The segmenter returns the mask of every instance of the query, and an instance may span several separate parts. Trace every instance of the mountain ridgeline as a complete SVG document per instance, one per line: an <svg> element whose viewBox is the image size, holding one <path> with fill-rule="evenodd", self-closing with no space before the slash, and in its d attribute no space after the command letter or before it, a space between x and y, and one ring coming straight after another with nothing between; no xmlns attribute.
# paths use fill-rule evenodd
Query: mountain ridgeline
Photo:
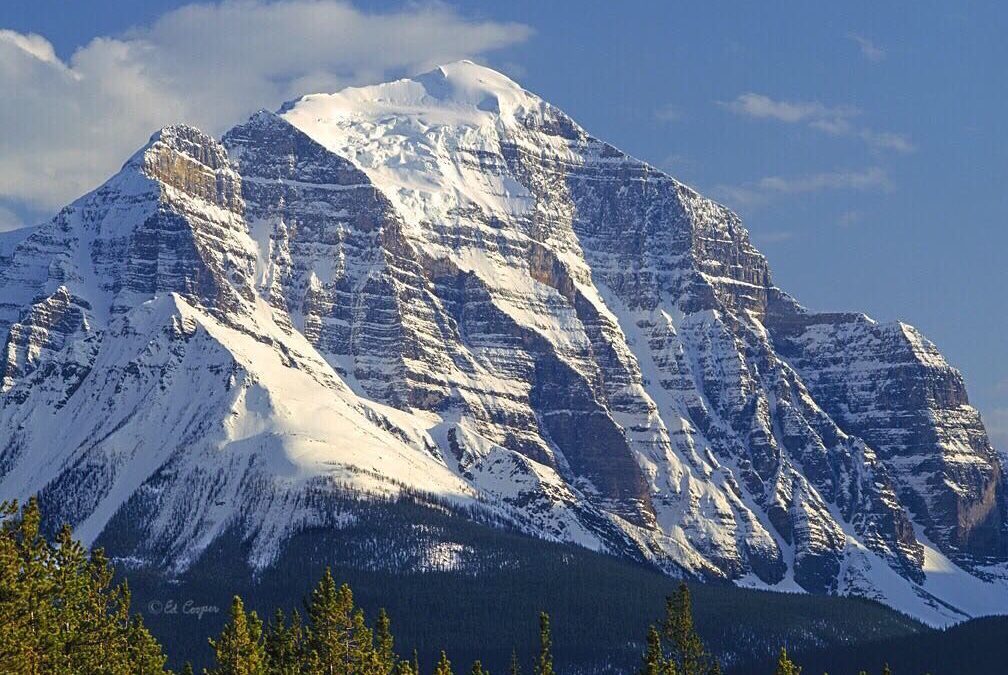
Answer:
<svg viewBox="0 0 1008 675"><path fill-rule="evenodd" d="M879 324L862 314L810 312L773 284L767 264L735 214L665 174L588 134L567 115L491 69L460 61L411 79L300 98L275 113L260 112L216 140L186 125L163 128L108 181L41 226L0 235L0 499L39 495L50 526L67 521L87 543L103 542L116 559L138 569L182 576L224 535L241 540L242 563L263 572L312 531L331 543L365 516L369 501L408 497L467 519L644 563L675 575L762 588L869 597L937 625L997 612L1008 605L1008 527L1003 469L959 375L921 333L905 323ZM359 560L368 569L466 571L480 553L445 530L430 531L403 526L403 550L381 560Z"/></svg>

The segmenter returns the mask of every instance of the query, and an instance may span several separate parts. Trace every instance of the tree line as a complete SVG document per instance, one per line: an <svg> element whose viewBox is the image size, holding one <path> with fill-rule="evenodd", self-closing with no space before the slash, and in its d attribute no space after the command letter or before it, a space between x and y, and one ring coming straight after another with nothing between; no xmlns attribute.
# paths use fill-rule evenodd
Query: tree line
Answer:
<svg viewBox="0 0 1008 675"><path fill-rule="evenodd" d="M167 673L165 652L138 614L130 614L130 592L126 582L115 584L113 567L100 548L88 552L65 525L50 542L41 530L42 517L37 500L32 499L21 509L16 502L0 503L0 672L18 675L97 673L114 675ZM420 664L415 651L407 657L397 653L390 617L381 609L372 624L355 601L350 586L338 584L328 568L304 601L304 612L277 610L267 622L247 609L241 597L234 596L227 620L219 635L209 639L216 663L202 672L210 675L453 675L459 673L490 675L479 660L457 667L443 650L435 664ZM721 667L695 630L689 588L683 583L667 598L664 616L648 629L638 675L720 675ZM526 665L532 675L556 675L550 617L544 612L539 615L539 645L534 663L522 664L513 651L508 675L520 675ZM801 670L781 648L774 675L799 675ZM182 673L194 672L188 663Z"/></svg>

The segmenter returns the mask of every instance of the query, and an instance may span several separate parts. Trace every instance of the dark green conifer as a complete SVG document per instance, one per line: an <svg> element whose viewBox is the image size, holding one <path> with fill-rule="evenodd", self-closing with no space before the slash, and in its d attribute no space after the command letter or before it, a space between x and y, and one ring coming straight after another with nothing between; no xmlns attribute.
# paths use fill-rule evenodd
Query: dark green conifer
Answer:
<svg viewBox="0 0 1008 675"><path fill-rule="evenodd" d="M509 670L510 675L521 675L521 669L519 661L516 652L513 648L512 652Z"/></svg>
<svg viewBox="0 0 1008 675"><path fill-rule="evenodd" d="M434 675L452 675L452 670L450 662L447 657L446 652L442 650L440 656L440 658L434 671Z"/></svg>
<svg viewBox="0 0 1008 675"><path fill-rule="evenodd" d="M540 627L540 649L535 671L536 675L554 675L552 649L552 638L549 617L546 612L541 612L539 621Z"/></svg>
<svg viewBox="0 0 1008 675"><path fill-rule="evenodd" d="M210 645L214 649L217 667L210 671L213 675L266 675L267 669L262 624L255 612L246 613L243 602L237 594L233 599L229 619L218 638L210 640Z"/></svg>
<svg viewBox="0 0 1008 675"><path fill-rule="evenodd" d="M310 622L309 642L311 654L310 658L322 672L331 675L350 675L374 663L374 650L372 633L366 624L362 610L354 605L352 592L347 584L337 587L328 567L321 580L311 593L307 609Z"/></svg>
<svg viewBox="0 0 1008 675"><path fill-rule="evenodd" d="M165 672L166 658L160 645L147 629L144 624L141 616L137 614L127 623L127 638L128 662L133 673L137 675L147 675Z"/></svg>
<svg viewBox="0 0 1008 675"><path fill-rule="evenodd" d="M271 622L267 628L265 638L265 650L267 666L271 675L296 675L304 671L306 667L305 658L305 642L306 638L300 615L296 610L292 612L289 622L281 609L277 609Z"/></svg>
<svg viewBox="0 0 1008 675"><path fill-rule="evenodd" d="M379 610L374 633L375 656L379 672L384 675L391 675L395 671L397 660L394 650L394 639L391 631L390 620L384 608Z"/></svg>
<svg viewBox="0 0 1008 675"><path fill-rule="evenodd" d="M775 673L775 675L800 675L801 668L792 662L788 656L785 648L783 646L780 651Z"/></svg>
<svg viewBox="0 0 1008 675"><path fill-rule="evenodd" d="M656 627L653 625L649 627L646 650L643 656L643 664L639 675L675 675L675 664L665 658L660 635Z"/></svg>
<svg viewBox="0 0 1008 675"><path fill-rule="evenodd" d="M681 583L675 593L666 600L666 615L661 625L662 629L661 636L668 645L668 661L679 675L714 675L720 672L720 667L716 660L709 654L694 627L690 593L686 583Z"/></svg>
<svg viewBox="0 0 1008 675"><path fill-rule="evenodd" d="M62 528L52 544L41 533L42 516L37 499L32 498L21 510L15 502L0 504L0 672L16 675L23 673L84 673L97 672L114 674L163 673L165 660L160 646L147 630L140 618L130 616L130 595L127 585L113 585L113 570L100 548L89 554L73 537L69 527Z"/></svg>

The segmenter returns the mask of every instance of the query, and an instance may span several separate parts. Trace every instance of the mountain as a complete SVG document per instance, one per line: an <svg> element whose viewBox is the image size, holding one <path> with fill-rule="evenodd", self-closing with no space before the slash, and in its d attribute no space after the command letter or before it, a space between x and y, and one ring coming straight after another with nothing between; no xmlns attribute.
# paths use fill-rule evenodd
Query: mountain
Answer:
<svg viewBox="0 0 1008 675"><path fill-rule="evenodd" d="M164 643L171 666L179 670L189 660L197 670L215 665L207 637L220 634L227 613L210 611L198 618L160 610L166 605L226 608L237 592L261 616L272 616L279 606L287 613L304 608L303 601L326 569L353 588L354 598L370 619L383 607L391 618L399 654L417 652L422 668L431 668L445 649L455 663L466 664L478 659L491 671L508 672L513 652L523 664L533 663L538 653L538 614L545 610L551 617L558 674L575 675L637 672L649 625L663 615L666 597L676 591L679 581L646 564L523 535L513 529L478 523L451 513L400 500L372 502L352 523L339 530L310 528L294 534L268 568L255 570L241 563L248 546L230 532L217 538L194 565L169 580L147 568L127 574L134 606L144 613L144 622ZM776 658L781 644L796 653L843 655L887 639L938 635L913 619L883 605L860 598L753 590L724 583L695 583L691 589L696 627L726 672L772 673L763 662ZM418 536L450 542L466 555L465 565L452 570L414 563L387 568L380 563L413 548L403 544ZM828 672L848 672L831 666Z"/></svg>
<svg viewBox="0 0 1008 675"><path fill-rule="evenodd" d="M939 625L1008 607L1008 522L1003 468L959 375L924 336L904 323L879 324L862 314L810 312L773 284L767 264L735 214L665 174L588 134L564 113L493 70L461 61L411 79L302 97L274 113L260 112L216 140L189 126L159 130L110 180L39 227L0 235L0 397L0 498L40 495L51 525L69 521L86 542L105 544L122 564L180 575L226 533L242 540L247 564L267 570L299 532L345 530L380 500L405 498L470 519L651 564L671 574L770 589L867 596ZM441 533L407 532L401 554L360 564L462 570L480 553Z"/></svg>

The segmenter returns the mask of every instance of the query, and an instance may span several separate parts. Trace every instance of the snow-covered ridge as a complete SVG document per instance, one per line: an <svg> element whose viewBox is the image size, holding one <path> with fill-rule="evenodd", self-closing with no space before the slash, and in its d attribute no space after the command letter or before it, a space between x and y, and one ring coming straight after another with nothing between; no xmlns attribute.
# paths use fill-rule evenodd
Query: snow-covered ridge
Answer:
<svg viewBox="0 0 1008 675"><path fill-rule="evenodd" d="M507 217L518 217L532 206L528 192L520 183L492 168L458 162L459 153L490 159L499 154L498 129L543 110L546 104L498 72L464 61L443 66L421 76L373 86L347 89L338 93L309 95L286 105L282 116L322 145L355 164L394 201L399 212L411 225L448 216L461 203L473 203L485 211Z"/></svg>
<svg viewBox="0 0 1008 675"><path fill-rule="evenodd" d="M928 340L906 324L877 324L861 314L811 314L773 285L767 264L736 215L661 172L591 136L564 113L497 72L461 61L410 79L300 98L276 113L260 112L217 140L187 126L162 129L107 183L32 232L0 237L0 401L0 499L42 493L48 513L120 555L175 570L187 567L222 531L238 528L256 565L269 565L292 534L313 525L339 529L351 518L326 495L424 494L482 512L532 534L651 561L669 571L771 588L871 595L936 623L1002 610L1007 601L1004 473L959 377Z"/></svg>
<svg viewBox="0 0 1008 675"><path fill-rule="evenodd" d="M497 126L498 121L507 124L543 109L544 102L501 73L468 61L460 61L442 66L418 76L376 85L348 88L334 94L311 94L285 104L279 113L283 116L303 120L299 127L308 126L320 131L324 125L338 118L357 116L361 119L386 115L402 117L404 112L426 126L463 127Z"/></svg>

